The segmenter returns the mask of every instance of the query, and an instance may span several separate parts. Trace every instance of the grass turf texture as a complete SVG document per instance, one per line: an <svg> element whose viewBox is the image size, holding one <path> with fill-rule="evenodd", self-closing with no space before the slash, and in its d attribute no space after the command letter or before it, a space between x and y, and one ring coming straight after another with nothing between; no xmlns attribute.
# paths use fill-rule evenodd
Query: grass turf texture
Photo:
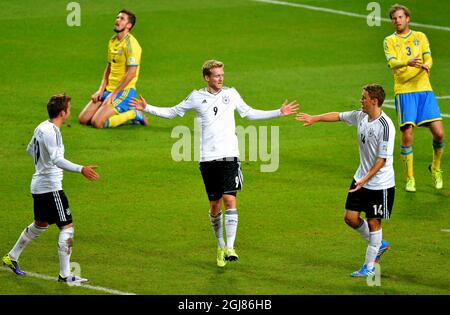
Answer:
<svg viewBox="0 0 450 315"><path fill-rule="evenodd" d="M291 117L269 121L251 122L237 117L237 125L280 126L280 167L276 173L260 173L261 162L243 162L244 191L238 195L239 223L236 247L241 259L220 271L215 264L216 243L208 219L208 204L197 162L173 162L170 153L175 140L170 137L173 127L180 125L193 126L194 113L172 121L149 117L149 127L125 126L110 130L97 130L77 124L77 116L99 84L106 61L107 40L111 37L115 14L124 4L119 1L81 1L81 27L66 26L66 3L59 1L26 1L3 3L1 21L8 24L8 32L1 38L3 79L0 100L3 141L0 156L1 189L0 234L0 254L6 253L32 219L32 199L29 193L29 184L34 167L25 149L35 127L46 118L45 104L49 96L64 91L72 96L72 117L62 128L67 158L77 163L98 163L101 180L96 183L87 182L82 176L65 172L63 185L70 202L75 224L75 242L72 260L81 264L82 276L88 277L94 285L141 294L450 294L450 275L446 272L450 255L450 234L440 230L450 228L450 185L448 153L443 156L444 190L435 191L427 167L431 160L431 138L427 130L417 129L414 148L417 194L405 193L399 154L399 130L396 137L395 162L397 189L392 219L383 223L384 238L391 242L392 248L382 259L381 287L368 287L364 279L352 279L349 275L363 264L366 242L343 223L343 211L347 190L358 164L356 129L343 123L325 124L304 128ZM152 105L174 106L194 89L204 86L200 71L203 60L215 58L225 62L225 84L237 88L248 104L259 109L275 109L287 98L299 100L302 111L314 114L331 111L347 111L358 107L361 86L375 81L385 87L389 99L394 98L392 77L384 59L382 39L395 30L386 22L379 27L368 27L364 19L246 1L180 1L127 2L126 7L137 13L137 23L133 33L144 49L138 89ZM25 250L20 260L23 269L56 277L59 267L56 246L58 230L53 226ZM99 292L31 278L19 278L10 273L0 272L0 294L95 294ZM450 70L449 31L415 28L426 33L431 43L434 60L431 79L436 95L450 95L450 89L445 84ZM435 0L422 5L414 1L403 1L412 10L413 21L446 26L449 5ZM308 4L366 14L366 4L355 1L301 1ZM441 111L450 114L450 100L439 100ZM382 13L386 13L391 2L381 1ZM384 110L396 122L394 109ZM447 132L450 127L448 118L443 120Z"/></svg>

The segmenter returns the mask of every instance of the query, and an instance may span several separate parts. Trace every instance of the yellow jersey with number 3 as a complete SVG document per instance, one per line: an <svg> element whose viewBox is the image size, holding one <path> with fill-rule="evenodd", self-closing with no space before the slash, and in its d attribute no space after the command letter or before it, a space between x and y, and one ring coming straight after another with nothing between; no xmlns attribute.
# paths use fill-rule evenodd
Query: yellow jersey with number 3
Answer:
<svg viewBox="0 0 450 315"><path fill-rule="evenodd" d="M127 70L127 67L137 67L136 75L128 84L124 89L132 88L136 89L136 85L139 74L140 62L142 49L135 37L128 32L120 41L115 34L108 43L108 62L110 65L110 73L108 79L108 83L106 90L110 92L114 91L123 78Z"/></svg>
<svg viewBox="0 0 450 315"><path fill-rule="evenodd" d="M407 35L401 36L396 33L386 37L384 40L384 50L389 67L392 69L394 77L394 91L395 95L405 93L427 91L432 91L428 73L423 69L410 66L407 65L408 61L414 57L418 57L431 68L432 64L431 52L428 40L424 33L411 30Z"/></svg>

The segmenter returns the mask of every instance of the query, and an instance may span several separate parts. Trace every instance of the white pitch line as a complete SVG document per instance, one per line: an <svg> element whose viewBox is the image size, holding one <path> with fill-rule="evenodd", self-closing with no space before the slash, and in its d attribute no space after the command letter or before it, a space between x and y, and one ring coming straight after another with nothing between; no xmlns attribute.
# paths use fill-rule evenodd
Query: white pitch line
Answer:
<svg viewBox="0 0 450 315"><path fill-rule="evenodd" d="M269 0L249 0L251 1L271 4L287 6L296 7L311 10L325 12L329 13L342 15L354 17L367 19L367 15L354 13L340 10L336 10L323 7L320 7L302 4L283 1ZM417 23L411 22L410 25L413 26L425 28L435 29L447 31L450 31L450 27L433 25L427 24ZM387 18L380 18L381 21L391 23L391 20Z"/></svg>
<svg viewBox="0 0 450 315"><path fill-rule="evenodd" d="M445 232L450 232L450 229L443 229L440 231Z"/></svg>
<svg viewBox="0 0 450 315"><path fill-rule="evenodd" d="M87 284L80 284L79 287L87 288L92 290L105 292L109 294L118 295L137 295L134 293L124 292L116 290L98 286L95 286ZM26 276L32 277L44 280L56 282L58 281L58 278L32 272L27 271L23 271L26 272ZM16 276L10 269L10 268L4 266L0 268L1 271L7 271L12 273L12 275Z"/></svg>

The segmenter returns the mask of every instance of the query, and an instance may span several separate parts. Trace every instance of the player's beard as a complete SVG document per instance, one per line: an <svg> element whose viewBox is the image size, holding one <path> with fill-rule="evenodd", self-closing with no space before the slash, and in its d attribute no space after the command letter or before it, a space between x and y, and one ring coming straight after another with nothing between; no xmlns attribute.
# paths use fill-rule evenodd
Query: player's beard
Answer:
<svg viewBox="0 0 450 315"><path fill-rule="evenodd" d="M115 31L113 32L119 33L123 32L125 29L125 27L122 29L121 30L116 28L116 26L113 30Z"/></svg>
<svg viewBox="0 0 450 315"><path fill-rule="evenodd" d="M397 27L396 25L396 30L398 34L402 34L403 33L407 30L408 26L408 24L404 24L406 25L400 25Z"/></svg>

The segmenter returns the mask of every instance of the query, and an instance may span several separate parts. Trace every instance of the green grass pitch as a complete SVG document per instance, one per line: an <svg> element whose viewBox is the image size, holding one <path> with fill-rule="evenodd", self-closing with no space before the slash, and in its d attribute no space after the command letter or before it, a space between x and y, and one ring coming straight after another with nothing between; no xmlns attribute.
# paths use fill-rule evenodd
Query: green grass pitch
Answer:
<svg viewBox="0 0 450 315"><path fill-rule="evenodd" d="M68 1L25 0L2 3L1 21L6 27L0 41L3 79L0 106L2 143L0 152L1 198L0 225L0 255L10 250L22 230L32 221L32 202L29 186L34 167L25 149L35 127L46 118L45 104L50 95L64 91L72 97L72 116L62 128L67 158L77 163L99 164L100 182L90 183L79 175L66 172L63 184L74 216L75 238L72 261L80 263L82 275L90 279L93 285L140 294L450 294L450 233L442 231L450 228L450 167L448 149L443 159L444 189L436 192L427 169L432 153L429 130L416 130L415 147L416 194L405 193L399 154L399 130L396 136L395 161L397 190L392 219L383 223L383 236L393 245L381 262L381 285L369 287L364 279L352 279L349 275L363 263L366 243L344 224L343 215L347 189L358 164L356 129L343 123L323 124L305 128L292 117L254 123L236 116L238 126L280 126L280 163L277 172L260 173L261 161L243 161L244 191L238 194L239 224L236 245L240 260L219 271L215 263L216 244L208 218L208 204L197 162L174 162L171 157L171 149L176 140L170 137L174 126L193 126L194 113L171 121L149 116L150 126L125 126L108 130L97 130L77 124L77 116L99 84L106 61L107 42L111 36L115 14L124 6L137 13L137 24L132 32L140 42L143 52L138 90L150 103L161 106L174 106L194 89L204 87L200 67L206 59L219 59L225 62L225 85L236 87L249 105L259 109L277 109L285 98L299 100L302 112L315 113L352 110L359 106L360 89L364 84L377 82L385 86L388 100L393 98L392 75L385 62L382 40L395 30L385 21L378 27L369 27L364 19L292 7L239 0L110 1L81 1L81 27L69 27L66 23ZM53 226L27 248L20 259L22 269L57 277L59 265L56 246L58 230ZM19 278L9 272L0 272L0 294L95 294L99 292L29 277ZM434 61L431 79L436 96L450 95L448 80L450 70L449 31L411 27L425 32L430 40ZM413 22L448 26L449 3L436 0L424 2L404 0L413 12ZM368 15L365 1L309 0L295 2ZM450 114L450 99L439 99L442 113ZM379 1L384 18L392 1ZM386 107L385 112L396 122L395 110ZM444 117L444 128L450 133L450 119Z"/></svg>

